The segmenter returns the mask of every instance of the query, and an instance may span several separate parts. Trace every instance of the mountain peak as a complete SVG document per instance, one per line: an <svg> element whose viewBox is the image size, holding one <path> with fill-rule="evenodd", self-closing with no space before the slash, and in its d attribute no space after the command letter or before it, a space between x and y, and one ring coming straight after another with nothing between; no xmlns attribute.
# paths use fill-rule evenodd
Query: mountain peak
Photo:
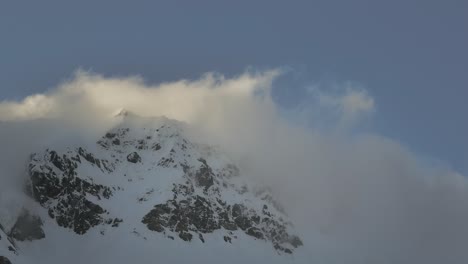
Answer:
<svg viewBox="0 0 468 264"><path fill-rule="evenodd" d="M120 108L116 113L114 116L115 117L135 117L138 116L134 113L124 108Z"/></svg>
<svg viewBox="0 0 468 264"><path fill-rule="evenodd" d="M269 252L270 263L285 263L289 259L287 255L300 253L295 251L303 245L287 216L268 190L262 191L244 175L242 169L221 150L211 145L199 143L189 136L191 127L185 123L165 117L141 117L121 108L115 117L123 117L117 125L108 131L96 142L89 142L81 146L71 146L61 150L48 148L32 154L27 166L26 194L32 201L15 215L11 225L0 227L0 236L8 238L0 241L0 256L5 255L15 264L23 264L20 259L35 252L24 250L23 243L40 239L41 253L34 256L43 260L57 250L57 241L64 245L59 251L70 250L69 254L81 254L81 248L94 252L96 243L113 245L97 253L97 257L113 263L114 249L125 250L125 255L139 254L143 248L148 256L153 257L152 245L158 245L158 258L167 251L166 262L187 262L178 258L188 254L169 254L176 244L180 252L210 252L214 249L240 256L255 256L260 252ZM211 256L214 263L224 261L225 253ZM200 257L200 263L206 254L197 253L195 257ZM75 250L71 245L80 245L80 250ZM68 259L68 253L63 256Z"/></svg>

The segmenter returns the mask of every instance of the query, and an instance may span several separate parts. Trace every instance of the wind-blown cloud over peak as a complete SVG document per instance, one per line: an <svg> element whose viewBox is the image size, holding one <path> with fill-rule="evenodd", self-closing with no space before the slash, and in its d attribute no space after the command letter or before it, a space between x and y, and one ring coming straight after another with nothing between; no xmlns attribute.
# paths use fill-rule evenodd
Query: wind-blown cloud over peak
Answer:
<svg viewBox="0 0 468 264"><path fill-rule="evenodd" d="M120 108L130 109L137 114L145 116L152 116L164 114L175 119L189 120L200 108L204 108L208 105L215 107L215 101L219 104L225 103L229 100L235 100L241 98L250 98L253 94L262 93L268 94L274 77L280 73L279 69L260 73L246 73L230 80L219 74L208 73L198 80L184 80L156 85L146 85L140 77L117 78L106 78L102 76L81 71L77 71L73 79L61 84L47 93L29 96L20 102L5 101L0 103L0 120L6 121L17 120L29 120L41 118L65 118L87 114L101 114L106 116Z"/></svg>

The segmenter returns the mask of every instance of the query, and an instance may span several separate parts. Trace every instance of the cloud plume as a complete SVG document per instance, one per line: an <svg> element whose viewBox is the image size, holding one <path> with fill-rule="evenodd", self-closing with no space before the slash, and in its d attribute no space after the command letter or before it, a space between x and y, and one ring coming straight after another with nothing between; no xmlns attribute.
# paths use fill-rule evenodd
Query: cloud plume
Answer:
<svg viewBox="0 0 468 264"><path fill-rule="evenodd" d="M321 263L468 263L468 253L464 248L468 243L468 183L465 177L456 172L427 164L404 146L382 135L377 135L370 132L348 133L346 128L375 111L377 102L363 89L345 85L340 93L328 93L322 89L311 88L314 99L310 101L306 111L292 111L281 107L272 98L272 84L281 71L272 70L264 72L248 72L232 78L226 78L219 74L209 73L196 80L184 80L154 85L145 83L140 77L108 78L95 74L79 72L74 77L43 94L32 95L19 102L6 101L0 103L0 142L2 146L0 173L8 180L16 179L28 154L38 147L62 140L97 137L113 125L112 115L122 107L142 116L157 116L162 115L192 124L200 133L196 135L199 140L213 142L225 149L241 164L245 174L262 183L269 185L286 207L288 212L303 236L312 261ZM331 116L337 117L327 129L316 129L322 116ZM309 118L313 116L311 124L302 126L290 121L296 118Z"/></svg>

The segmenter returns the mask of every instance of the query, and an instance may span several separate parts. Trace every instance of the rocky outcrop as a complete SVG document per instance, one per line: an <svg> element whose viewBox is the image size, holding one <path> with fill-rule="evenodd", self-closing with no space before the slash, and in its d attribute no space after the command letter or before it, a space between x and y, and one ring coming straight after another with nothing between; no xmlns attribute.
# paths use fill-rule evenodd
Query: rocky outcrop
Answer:
<svg viewBox="0 0 468 264"><path fill-rule="evenodd" d="M214 184L214 174L211 168L207 164L206 160L201 158L199 160L202 164L199 169L195 173L195 177L198 185L204 187L205 191L206 190Z"/></svg>
<svg viewBox="0 0 468 264"><path fill-rule="evenodd" d="M139 154L137 152L133 152L128 155L127 156L127 161L132 163L136 163L141 162L141 158Z"/></svg>
<svg viewBox="0 0 468 264"><path fill-rule="evenodd" d="M7 235L7 233L4 227L0 224L0 251L1 253L2 249L6 251L12 252L13 254L17 254L17 252L15 242L13 238L9 235Z"/></svg>
<svg viewBox="0 0 468 264"><path fill-rule="evenodd" d="M8 258L4 256L0 256L0 264L12 264Z"/></svg>
<svg viewBox="0 0 468 264"><path fill-rule="evenodd" d="M59 156L56 151L48 151L45 156L45 160L36 154L30 159L36 163L44 162L40 165L35 165L31 164L29 168L29 174L30 178L29 187L32 197L48 210L49 216L55 219L58 225L67 228L71 229L78 234L84 234L92 227L105 222L106 210L86 197L93 196L98 199L108 199L113 194L110 188L81 178L75 170L81 162L80 156L88 162L99 168L104 164L90 153L86 152L83 148L79 148L77 155L70 157L66 155Z"/></svg>
<svg viewBox="0 0 468 264"><path fill-rule="evenodd" d="M41 239L45 237L44 232L42 228L43 223L40 217L30 214L27 210L23 210L19 216L16 222L12 228L9 235L12 238L19 241L23 241L27 240L29 241Z"/></svg>
<svg viewBox="0 0 468 264"><path fill-rule="evenodd" d="M143 217L142 222L147 225L148 229L158 232L170 231L178 233L180 238L187 241L191 240L193 236L192 233L201 235L222 229L226 230L226 242L231 241L230 231L241 230L246 234L255 238L270 241L275 249L288 253L292 253L292 249L302 245L301 240L296 236L290 235L287 231L287 224L280 220L266 214L262 215L257 214L254 210L249 210L240 204L237 204L224 206L218 203L214 203L200 196L193 196L195 197L177 201L171 200L163 204L158 204L147 214Z"/></svg>

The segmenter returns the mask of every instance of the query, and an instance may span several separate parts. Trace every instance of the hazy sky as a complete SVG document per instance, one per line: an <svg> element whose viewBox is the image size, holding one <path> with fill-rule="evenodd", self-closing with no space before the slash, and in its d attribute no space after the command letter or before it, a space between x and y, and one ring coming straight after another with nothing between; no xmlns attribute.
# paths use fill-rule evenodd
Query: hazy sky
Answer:
<svg viewBox="0 0 468 264"><path fill-rule="evenodd" d="M274 98L285 107L307 106L307 95L311 87L319 86L321 90L332 89L336 83L351 81L363 87L374 100L376 112L372 121L372 130L402 142L420 154L438 158L468 175L468 125L466 121L468 90L468 1L409 1L169 1L83 1L1 1L0 9L0 100L20 100L27 95L43 92L70 78L78 67L108 76L140 75L150 83L198 77L205 72L214 71L229 75L241 74L248 66L258 69L289 67L293 70L274 83Z"/></svg>

